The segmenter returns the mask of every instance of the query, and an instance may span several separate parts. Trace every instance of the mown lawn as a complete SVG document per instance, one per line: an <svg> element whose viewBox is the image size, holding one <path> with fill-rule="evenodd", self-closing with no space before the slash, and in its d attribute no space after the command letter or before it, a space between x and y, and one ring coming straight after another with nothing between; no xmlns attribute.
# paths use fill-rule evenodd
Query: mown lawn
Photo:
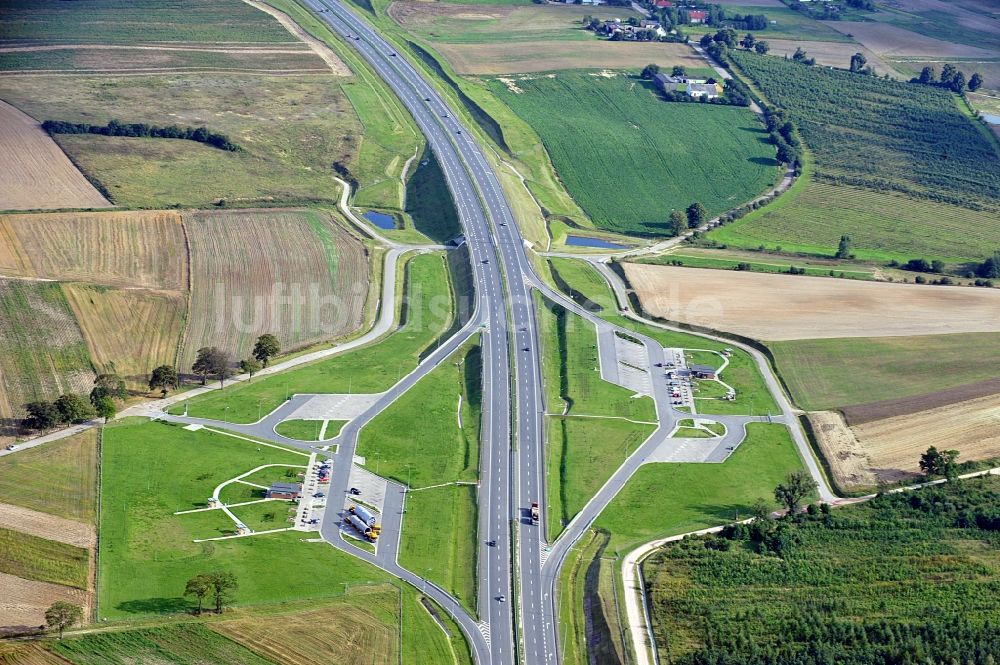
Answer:
<svg viewBox="0 0 1000 665"><path fill-rule="evenodd" d="M1000 361L1000 333L965 333L949 335L929 335L906 337L841 338L774 342L769 344L779 371L797 405L806 410L819 410L918 395L994 378Z"/></svg>
<svg viewBox="0 0 1000 665"><path fill-rule="evenodd" d="M697 200L712 214L723 212L757 195L777 179L777 165L764 128L749 109L661 101L650 84L623 72L609 78L578 71L560 71L551 76L538 75L515 81L520 92L512 92L504 83L490 79L489 89L537 131L565 187L600 228L626 233L665 234L670 210L684 209Z"/></svg>
<svg viewBox="0 0 1000 665"><path fill-rule="evenodd" d="M407 303L401 328L380 342L278 374L230 386L223 391L213 392L190 400L188 416L213 418L239 423L256 422L260 416L275 409L291 395L298 393L371 393L384 391L416 366L421 353L450 325L452 317L452 300L449 290L450 281L445 260L440 254L423 254L412 258L406 265L406 287ZM184 414L185 402L169 408L169 413Z"/></svg>
<svg viewBox="0 0 1000 665"><path fill-rule="evenodd" d="M657 538L727 523L735 519L748 517L753 503L760 497L773 504L773 488L783 481L788 472L802 468L801 460L786 428L782 425L751 423L748 427L748 437L727 461L721 464L656 463L643 465L597 519L594 527L606 529L613 534L608 550L622 554L642 543Z"/></svg>
<svg viewBox="0 0 1000 665"><path fill-rule="evenodd" d="M189 611L192 603L182 597L185 581L198 573L222 569L234 572L240 584L236 604L245 605L300 599L338 596L344 591L340 583L381 579L375 570L328 547L301 542L299 534L291 533L194 544L193 539L227 535L234 531L233 523L218 510L177 516L174 511L202 507L218 483L266 463L302 464L306 456L202 430L193 432L161 422L145 422L128 419L106 428L102 469L102 497L99 601L101 618L122 618ZM277 565L293 559L295 566Z"/></svg>
<svg viewBox="0 0 1000 665"><path fill-rule="evenodd" d="M302 420L294 419L280 422L274 429L277 433L290 438L303 441L319 441L321 431L323 434L323 440L329 439L338 435L342 427L347 421ZM326 421L326 430L323 432L323 425Z"/></svg>

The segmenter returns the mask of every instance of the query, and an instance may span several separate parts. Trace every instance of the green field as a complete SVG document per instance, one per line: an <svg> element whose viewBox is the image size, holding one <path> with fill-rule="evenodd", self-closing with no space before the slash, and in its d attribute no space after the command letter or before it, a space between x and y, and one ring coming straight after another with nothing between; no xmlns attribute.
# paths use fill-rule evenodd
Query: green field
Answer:
<svg viewBox="0 0 1000 665"><path fill-rule="evenodd" d="M831 255L842 232L850 234L858 257L871 258L921 251L936 257L981 258L994 251L1000 239L997 202L1000 198L1000 146L987 130L971 120L960 107L954 95L942 89L865 76L734 50L730 57L773 105L784 109L799 130L816 163L812 181L798 197L780 203L761 240L776 241L775 234L789 241L791 251L799 251L795 244L827 246ZM738 225L744 235L738 246L750 246L746 235L752 233L753 225L771 214L768 207ZM933 118L934 131L926 131L928 118ZM723 233L720 242L735 240ZM984 223L976 224L976 211ZM814 210L803 216L799 210Z"/></svg>
<svg viewBox="0 0 1000 665"><path fill-rule="evenodd" d="M839 266L806 266L804 261L797 262L793 259L773 259L769 258L765 261L757 261L752 259L721 257L701 254L695 255L670 253L636 261L637 263L732 270L743 264L754 272L773 273L788 273L791 267L804 269L806 275L815 276L843 277L852 279L873 280L875 275L872 270L843 269Z"/></svg>
<svg viewBox="0 0 1000 665"><path fill-rule="evenodd" d="M697 411L704 414L724 414L751 415L778 414L780 410L762 378L754 360L749 354L739 349L734 349L726 367L719 376L722 381L733 387L736 392L736 398L731 401L716 399L698 399L696 403ZM699 381L704 391L697 396L722 396L726 391L714 381ZM718 387L717 395L707 393L714 386ZM694 362L702 362L696 357ZM717 359L717 355L709 354ZM710 364L719 364L717 361Z"/></svg>
<svg viewBox="0 0 1000 665"><path fill-rule="evenodd" d="M298 420L286 420L278 424L274 430L279 434L294 439L304 441L320 441L320 435L325 421L327 429L323 433L323 441L336 437L343 426L347 421Z"/></svg>
<svg viewBox="0 0 1000 665"><path fill-rule="evenodd" d="M97 449L98 431L92 429L76 435L0 458L0 503L8 503L87 523L94 523L96 510Z"/></svg>
<svg viewBox="0 0 1000 665"><path fill-rule="evenodd" d="M482 380L480 348L475 340L457 351L362 429L356 453L366 458L366 468L415 488L434 487L409 494L399 557L401 565L438 583L474 612L476 605L475 587L477 542L476 493L472 486L432 487L457 481L474 482L478 479Z"/></svg>
<svg viewBox="0 0 1000 665"><path fill-rule="evenodd" d="M670 210L685 208L697 200L713 215L741 204L774 183L778 174L773 149L767 142L767 134L749 109L730 107L667 103L657 98L649 83L621 73L611 78L593 76L585 72L562 72L552 77L539 76L516 82L523 92L515 93L500 81L488 80L488 88L538 133L564 185L598 227L619 232L664 235Z"/></svg>
<svg viewBox="0 0 1000 665"><path fill-rule="evenodd" d="M90 0L86 2L69 4L56 0L11 0L0 7L0 20L5 26L4 39L16 40L67 41L74 43L129 43L141 41L244 42L291 42L295 38L279 24L248 4L234 0L132 0L126 4L116 0Z"/></svg>
<svg viewBox="0 0 1000 665"><path fill-rule="evenodd" d="M477 611L477 555L479 542L485 538L477 538L477 491L474 485L452 485L408 493L406 500L406 507L399 558L400 565L422 577L433 581L450 593L475 616Z"/></svg>
<svg viewBox="0 0 1000 665"><path fill-rule="evenodd" d="M232 534L235 525L218 510L177 516L173 512L204 506L215 485L265 463L303 464L304 456L203 430L193 432L160 422L138 422L129 418L105 429L103 462L99 597L101 618L121 618L188 611L192 604L181 596L186 580L198 573L221 569L234 572L240 584L236 604L249 605L305 598L334 597L344 592L340 583L381 579L374 570L331 548L301 542L299 534L290 533L194 544L193 539ZM276 566L276 561L295 560L295 566Z"/></svg>
<svg viewBox="0 0 1000 665"><path fill-rule="evenodd" d="M853 42L851 38L829 27L825 22L813 19L804 13L784 6L754 6L751 2L744 5L732 5L727 3L724 7L726 16L730 17L735 14L750 15L764 14L768 20L777 22L769 25L765 30L736 30L741 36L751 31L758 40L785 39L808 41L841 42ZM685 33L691 35L694 40L707 32L715 33L717 29L711 25L683 25Z"/></svg>
<svg viewBox="0 0 1000 665"><path fill-rule="evenodd" d="M795 663L905 663L994 662L1000 655L1000 645L995 628L1000 616L1000 603L995 590L1000 579L996 517L1000 504L1000 484L991 479L944 485L908 493L882 496L865 504L834 509L831 514L741 528L726 530L722 535L677 542L655 554L644 565L656 642L662 662L732 664L754 662Z"/></svg>
<svg viewBox="0 0 1000 665"><path fill-rule="evenodd" d="M580 260L554 257L548 259L552 276L558 287L578 304L594 311L594 304L598 307L601 314L609 314L617 311L618 306L614 296L603 277L590 265Z"/></svg>
<svg viewBox="0 0 1000 665"><path fill-rule="evenodd" d="M774 342L769 344L778 369L796 404L804 410L821 410L929 393L994 378L1000 358L1000 333L968 333L948 335L927 335L906 337L841 338Z"/></svg>
<svg viewBox="0 0 1000 665"><path fill-rule="evenodd" d="M584 506L623 462L656 429L654 424L642 425L614 418L549 417L548 422L546 463L549 538L553 540L561 533L563 528Z"/></svg>
<svg viewBox="0 0 1000 665"><path fill-rule="evenodd" d="M86 549L63 543L44 539L36 536L0 527L0 572L23 578L59 584L83 589L87 589L89 553Z"/></svg>
<svg viewBox="0 0 1000 665"><path fill-rule="evenodd" d="M1000 219L995 211L970 209L889 192L881 192L811 180L800 192L790 192L768 206L710 232L708 238L735 248L757 249L762 246L767 249L832 257L835 252L841 235L846 234L852 238L853 253L860 259L881 261L896 260L902 262L918 257L939 257L948 262L957 262L987 255L1000 241Z"/></svg>
<svg viewBox="0 0 1000 665"><path fill-rule="evenodd" d="M725 463L719 464L692 464L664 463L643 465L597 519L595 526L613 533L608 552L623 554L642 543L653 539L727 523L749 515L751 506L759 497L771 501L775 486L781 482L789 471L802 468L802 463L786 428L782 425L752 423L747 426L748 437Z"/></svg>
<svg viewBox="0 0 1000 665"><path fill-rule="evenodd" d="M186 624L120 632L97 633L58 642L51 647L54 652L77 665L103 665L107 664L124 665L144 662L169 663L181 665L197 665L208 662L229 665L270 665L271 661L257 655L238 643L213 631L201 624Z"/></svg>
<svg viewBox="0 0 1000 665"><path fill-rule="evenodd" d="M237 423L251 423L278 407L288 396L298 393L359 393L384 391L416 366L420 356L450 324L452 317L447 265L441 254L424 254L412 257L406 265L406 284L407 304L405 317L400 328L381 342L294 369L250 382L233 385L223 390L191 399L188 416L221 419ZM185 402L168 409L170 413L184 414Z"/></svg>

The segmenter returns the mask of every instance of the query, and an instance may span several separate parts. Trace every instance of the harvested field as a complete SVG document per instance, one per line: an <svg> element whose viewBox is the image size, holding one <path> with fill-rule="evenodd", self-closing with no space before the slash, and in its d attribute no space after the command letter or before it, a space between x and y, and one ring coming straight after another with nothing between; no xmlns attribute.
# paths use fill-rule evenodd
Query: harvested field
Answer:
<svg viewBox="0 0 1000 665"><path fill-rule="evenodd" d="M693 69L705 67L706 63L684 44L666 43L642 43L602 41L595 38L591 41L530 41L452 45L448 44L436 44L434 48L447 58L458 74L471 75L491 75L513 73L529 73L562 69L603 68L614 69L641 68L652 61L668 69L675 64Z"/></svg>
<svg viewBox="0 0 1000 665"><path fill-rule="evenodd" d="M365 247L359 241L323 213L299 211L236 211L228 212L196 212L185 217L190 240L193 282L188 324L180 360L181 369L189 368L200 346L216 346L233 354L234 359L245 358L257 336L264 333L276 333L284 350L338 337L357 329L363 322L363 307L368 291L369 269Z"/></svg>
<svg viewBox="0 0 1000 665"><path fill-rule="evenodd" d="M10 504L0 503L0 528L13 530L42 538L83 548L92 548L96 546L96 529L91 525Z"/></svg>
<svg viewBox="0 0 1000 665"><path fill-rule="evenodd" d="M83 74L99 73L116 74L144 73L153 70L162 72L207 71L247 71L267 74L296 73L329 73L328 65L306 47L299 48L294 45L290 48L216 48L144 46L135 47L112 45L69 45L54 47L22 47L0 49L0 71L6 74L73 72Z"/></svg>
<svg viewBox="0 0 1000 665"><path fill-rule="evenodd" d="M63 292L78 321L92 360L99 371L119 374L129 382L132 389L147 390L148 373L158 365L174 365L185 322L186 296L179 292L110 289L82 284L63 284Z"/></svg>
<svg viewBox="0 0 1000 665"><path fill-rule="evenodd" d="M0 418L23 417L25 403L41 399L52 399L65 392L89 393L94 376L88 352L79 328L57 283L20 281L0 279L0 347L5 351L0 356Z"/></svg>
<svg viewBox="0 0 1000 665"><path fill-rule="evenodd" d="M924 286L840 280L819 277L776 275L625 263L624 272L646 311L660 318L712 328L762 340L812 339L838 337L900 336L971 332L991 332L1000 330L1000 290L960 287Z"/></svg>
<svg viewBox="0 0 1000 665"><path fill-rule="evenodd" d="M187 267L181 218L178 213L165 211L130 211L98 213L15 214L0 217L0 275L87 282L111 286L174 290L187 289Z"/></svg>
<svg viewBox="0 0 1000 665"><path fill-rule="evenodd" d="M934 445L941 449L960 450L959 461L990 459L1000 456L1000 394L929 410L924 412L865 423L851 428L868 453L870 468L880 480L890 481L910 477L919 473L918 459L928 446Z"/></svg>
<svg viewBox="0 0 1000 665"><path fill-rule="evenodd" d="M60 600L83 606L85 610L85 616L89 611L90 599L89 594L85 591L51 583L27 580L0 572L0 588L4 589L0 597L0 632L19 632L34 629L45 623L44 616L45 610L54 602Z"/></svg>
<svg viewBox="0 0 1000 665"><path fill-rule="evenodd" d="M236 641L266 658L289 665L311 665L318 662L351 665L377 665L396 662L399 657L399 628L393 624L400 610L399 591L390 585L352 590L349 599L354 602L333 604L322 608L280 616L257 617L210 624L210 628Z"/></svg>
<svg viewBox="0 0 1000 665"><path fill-rule="evenodd" d="M846 424L840 413L829 411L807 413L819 449L836 484L841 490L849 492L859 488L869 488L878 484L878 476L872 471L866 448L858 441L853 432Z"/></svg>
<svg viewBox="0 0 1000 665"><path fill-rule="evenodd" d="M844 34L851 34L854 39L878 54L901 56L905 55L974 58L995 58L996 54L989 50L955 42L948 41L918 34L909 30L883 23L876 22L828 21L830 27Z"/></svg>
<svg viewBox="0 0 1000 665"><path fill-rule="evenodd" d="M40 128L39 123L13 106L0 100L0 144L5 148L0 154L0 210L20 210L54 208L99 208L111 206L109 202L83 175L49 136Z"/></svg>
<svg viewBox="0 0 1000 665"><path fill-rule="evenodd" d="M276 9L268 4L254 0L242 0L251 6L272 16L290 33L307 45L315 54L319 56L334 74L340 76L349 76L351 73L347 66L341 61L329 46L314 37L293 21L289 15Z"/></svg>
<svg viewBox="0 0 1000 665"><path fill-rule="evenodd" d="M19 506L88 524L94 523L96 508L97 458L98 430L90 429L76 435L0 458L0 502Z"/></svg>
<svg viewBox="0 0 1000 665"><path fill-rule="evenodd" d="M842 407L841 411L852 426L883 419L917 413L934 408L938 408L970 400L1000 394L1000 377L988 380L967 384L944 390L902 398Z"/></svg>
<svg viewBox="0 0 1000 665"><path fill-rule="evenodd" d="M0 661L6 665L66 665L70 662L63 659L46 650L40 644L26 643L12 643L0 645ZM3 628L0 628L0 634L4 634Z"/></svg>
<svg viewBox="0 0 1000 665"><path fill-rule="evenodd" d="M769 54L779 56L792 56L798 47L804 49L810 57L816 58L817 64L842 68L849 68L851 56L858 52L863 53L869 65L873 66L879 75L887 73L895 75L895 71L889 62L882 58L874 51L856 43L824 41L805 41L786 39L766 39L770 49ZM824 25L836 26L839 22L834 21L825 21Z"/></svg>

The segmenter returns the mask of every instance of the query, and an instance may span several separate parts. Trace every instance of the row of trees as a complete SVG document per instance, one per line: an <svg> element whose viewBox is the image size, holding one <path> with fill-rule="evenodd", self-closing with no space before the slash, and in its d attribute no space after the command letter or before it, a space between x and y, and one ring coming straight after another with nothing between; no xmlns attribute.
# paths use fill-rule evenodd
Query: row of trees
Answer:
<svg viewBox="0 0 1000 665"><path fill-rule="evenodd" d="M699 202L693 202L685 211L675 210L671 212L669 219L669 228L672 235L676 237L681 235L689 229L694 229L702 225L708 219L708 213L704 206Z"/></svg>
<svg viewBox="0 0 1000 665"><path fill-rule="evenodd" d="M747 33L740 39L736 31L730 28L720 30L713 34L704 34L698 43L714 57L725 61L725 49L733 49L741 47L747 50L753 50L761 55L769 52L769 44L765 41L759 40L751 33Z"/></svg>
<svg viewBox="0 0 1000 665"><path fill-rule="evenodd" d="M795 125L783 109L777 108L766 108L764 115L765 125L769 133L770 139L776 148L776 157L778 161L796 170L800 167L802 155L802 148Z"/></svg>
<svg viewBox="0 0 1000 665"><path fill-rule="evenodd" d="M117 403L128 397L124 380L116 374L107 373L98 375L88 398L72 393L63 394L53 401L43 400L34 401L25 406L27 415L23 422L26 429L45 430L59 425L84 423L96 417L103 418L106 422L117 414Z"/></svg>
<svg viewBox="0 0 1000 665"><path fill-rule="evenodd" d="M234 364L231 354L216 347L201 347L196 354L196 359L192 366L192 371L202 379L202 385L205 385L209 376L213 377L223 385L226 378L232 376L234 372ZM251 356L239 362L238 366L242 372L249 374L251 379L253 375L268 365L269 361L280 353L280 343L274 334L265 334L258 337L253 348Z"/></svg>
<svg viewBox="0 0 1000 665"><path fill-rule="evenodd" d="M973 73L967 81L965 74L950 63L944 65L939 75L935 71L934 67L925 65L919 76L910 79L911 83L936 86L949 89L956 93L960 94L966 91L976 91L983 86L983 79L980 73Z"/></svg>
<svg viewBox="0 0 1000 665"><path fill-rule="evenodd" d="M216 571L209 573L201 573L188 580L185 586L184 596L193 598L197 601L196 615L202 615L205 599L211 597L216 614L221 614L226 605L231 605L235 599L235 593L239 586L238 581L233 573L224 571Z"/></svg>
<svg viewBox="0 0 1000 665"><path fill-rule="evenodd" d="M114 119L104 125L93 125L85 123L72 123L63 121L47 120L42 123L42 128L50 134L94 134L108 136L181 139L203 143L222 150L237 151L242 149L222 134L210 132L204 127L194 128L190 127L182 128L176 125L166 126L155 126L144 123L123 123Z"/></svg>

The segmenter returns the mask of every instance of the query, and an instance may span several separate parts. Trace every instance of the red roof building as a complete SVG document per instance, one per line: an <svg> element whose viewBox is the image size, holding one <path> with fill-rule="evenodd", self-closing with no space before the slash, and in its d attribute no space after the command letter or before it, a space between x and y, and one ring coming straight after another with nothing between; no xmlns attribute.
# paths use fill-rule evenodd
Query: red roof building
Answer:
<svg viewBox="0 0 1000 665"><path fill-rule="evenodd" d="M654 4L655 8L669 8L673 6L673 3L669 0L656 0Z"/></svg>
<svg viewBox="0 0 1000 665"><path fill-rule="evenodd" d="M707 13L705 11L697 10L692 10L688 12L688 14L690 23L703 23L707 17Z"/></svg>

